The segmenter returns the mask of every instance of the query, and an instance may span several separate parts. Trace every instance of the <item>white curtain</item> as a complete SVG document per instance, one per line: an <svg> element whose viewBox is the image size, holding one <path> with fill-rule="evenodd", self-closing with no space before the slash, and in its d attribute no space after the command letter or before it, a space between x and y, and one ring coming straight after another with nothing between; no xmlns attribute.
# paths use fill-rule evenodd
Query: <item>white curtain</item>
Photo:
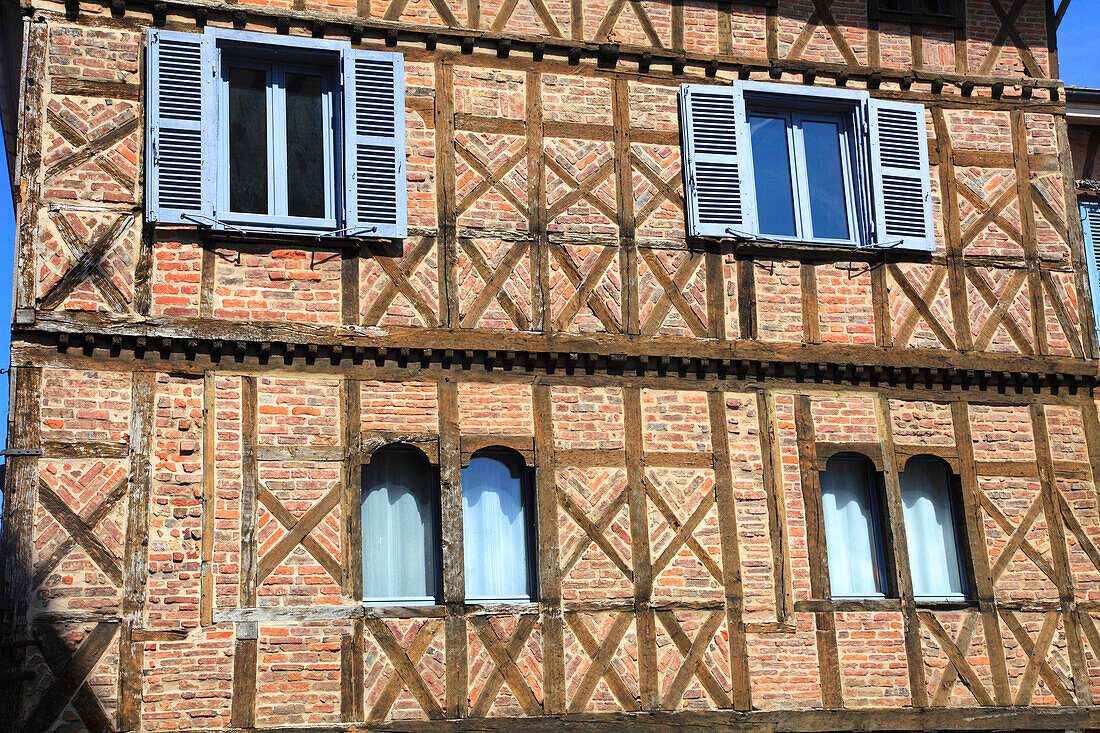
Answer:
<svg viewBox="0 0 1100 733"><path fill-rule="evenodd" d="M906 469L900 476L900 486L914 595L918 598L964 599L964 593L950 481L946 465L940 460L929 457L914 457L907 462Z"/></svg>
<svg viewBox="0 0 1100 733"><path fill-rule="evenodd" d="M525 468L520 457L502 453L474 456L462 473L465 584L467 600L476 601L528 601L532 597L528 554L528 527L524 480Z"/></svg>
<svg viewBox="0 0 1100 733"><path fill-rule="evenodd" d="M363 583L364 599L371 603L390 604L434 603L439 595L436 542L437 490L432 475L433 471L425 456L416 449L403 446L382 448L363 469L362 527L363 539Z"/></svg>
<svg viewBox="0 0 1100 733"><path fill-rule="evenodd" d="M856 457L837 457L830 460L820 478L824 516L831 595L835 597L872 597L882 595L884 587L881 582L882 564L880 560L880 546L876 539L871 480L871 467L867 459Z"/></svg>

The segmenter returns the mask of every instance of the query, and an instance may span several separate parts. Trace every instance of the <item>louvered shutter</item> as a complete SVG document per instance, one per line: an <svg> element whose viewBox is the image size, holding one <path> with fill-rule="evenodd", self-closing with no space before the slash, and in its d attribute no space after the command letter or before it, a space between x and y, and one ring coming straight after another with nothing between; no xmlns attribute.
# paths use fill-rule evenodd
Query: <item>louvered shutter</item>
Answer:
<svg viewBox="0 0 1100 733"><path fill-rule="evenodd" d="M749 141L742 89L731 87L682 85L680 99L688 229L690 235L701 237L725 237L757 233L757 222L748 151Z"/></svg>
<svg viewBox="0 0 1100 733"><path fill-rule="evenodd" d="M344 53L345 149L344 153L345 215L349 236L407 237L407 210L405 144L405 112L403 58L400 54L350 50Z"/></svg>
<svg viewBox="0 0 1100 733"><path fill-rule="evenodd" d="M1100 251L1100 202L1081 202L1080 208L1082 220L1089 281L1092 297L1095 324L1097 328L1097 342L1100 343Z"/></svg>
<svg viewBox="0 0 1100 733"><path fill-rule="evenodd" d="M869 99L869 114L871 149L871 169L875 208L875 231L872 245L927 251L935 250L935 241L927 150L927 136L924 106L919 104Z"/></svg>
<svg viewBox="0 0 1100 733"><path fill-rule="evenodd" d="M147 34L147 76L146 217L151 222L190 224L207 223L213 213L215 171L213 150L216 113L214 106L212 43L204 34L150 30Z"/></svg>

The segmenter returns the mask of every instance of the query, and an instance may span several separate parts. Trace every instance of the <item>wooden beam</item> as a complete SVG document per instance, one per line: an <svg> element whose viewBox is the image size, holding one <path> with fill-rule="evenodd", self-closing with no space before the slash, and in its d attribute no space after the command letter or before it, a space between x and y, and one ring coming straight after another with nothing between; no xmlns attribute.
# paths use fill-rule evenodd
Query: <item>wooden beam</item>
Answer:
<svg viewBox="0 0 1100 733"><path fill-rule="evenodd" d="M732 704L735 710L747 711L752 709L751 686L747 644L744 623L744 594L741 573L740 540L737 521L725 392L711 392L707 394L715 483L715 493L721 541L722 577L726 603L726 614L731 666ZM682 669L688 669L688 659L685 658Z"/></svg>
<svg viewBox="0 0 1100 733"><path fill-rule="evenodd" d="M133 639L133 632L143 626L148 557L149 509L152 481L154 419L157 377L153 372L135 372L131 387L129 488L126 509L126 535L123 568L119 664L118 724L121 731L140 730L144 670L143 657L144 643Z"/></svg>
<svg viewBox="0 0 1100 733"><path fill-rule="evenodd" d="M458 386L455 382L446 381L438 383L437 396L439 415L439 460L441 484L441 522L444 604L446 608L445 629L446 659L446 718L466 717L468 713L467 629L464 616L465 592L463 540L461 454L459 419Z"/></svg>
<svg viewBox="0 0 1100 733"><path fill-rule="evenodd" d="M538 517L538 562L543 648L543 706L547 714L562 714L566 708L566 695L564 647L564 623L562 613L561 574L556 459L554 438L551 387L536 384L533 389L534 427L535 432L536 490Z"/></svg>
<svg viewBox="0 0 1100 733"><path fill-rule="evenodd" d="M258 395L256 378L251 376L241 377L241 490L239 500L239 511L241 531L239 563L240 569L239 604L246 607L256 607L259 578L259 563L257 537L259 478L256 452L258 441ZM242 629L238 626L234 652L233 695L231 706L231 724L235 727L249 728L255 724L256 681L256 667L258 652L258 641L254 625L250 634L242 634Z"/></svg>
<svg viewBox="0 0 1100 733"><path fill-rule="evenodd" d="M641 389L631 387L623 389L624 418L628 508L630 519L634 589L636 631L638 647L638 670L641 695L640 705L643 710L655 710L660 707L659 686L656 650L656 621L653 611L648 607L652 596L653 576L650 549L648 516L643 458L643 419L641 409Z"/></svg>

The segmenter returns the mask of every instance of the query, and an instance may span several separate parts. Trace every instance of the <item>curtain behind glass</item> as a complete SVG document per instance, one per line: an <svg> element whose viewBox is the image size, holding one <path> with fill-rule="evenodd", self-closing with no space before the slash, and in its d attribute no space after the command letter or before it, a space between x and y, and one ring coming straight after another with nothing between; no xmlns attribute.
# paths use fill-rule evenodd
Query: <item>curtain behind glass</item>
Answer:
<svg viewBox="0 0 1100 733"><path fill-rule="evenodd" d="M867 460L862 458L832 458L820 478L831 591L832 597L865 597L882 595L884 590L879 577L881 568L872 507L871 474Z"/></svg>
<svg viewBox="0 0 1100 733"><path fill-rule="evenodd" d="M438 580L436 542L436 489L430 464L419 450L401 446L380 449L363 469L362 529L363 537L363 582L364 600L382 603L432 603L438 598Z"/></svg>
<svg viewBox="0 0 1100 733"><path fill-rule="evenodd" d="M949 476L946 465L939 459L916 457L909 460L904 471L899 478L914 595L919 598L963 598L964 591L959 556Z"/></svg>
<svg viewBox="0 0 1100 733"><path fill-rule="evenodd" d="M524 479L525 468L519 456L504 453L475 455L462 473L465 587L467 599L480 601L531 600Z"/></svg>

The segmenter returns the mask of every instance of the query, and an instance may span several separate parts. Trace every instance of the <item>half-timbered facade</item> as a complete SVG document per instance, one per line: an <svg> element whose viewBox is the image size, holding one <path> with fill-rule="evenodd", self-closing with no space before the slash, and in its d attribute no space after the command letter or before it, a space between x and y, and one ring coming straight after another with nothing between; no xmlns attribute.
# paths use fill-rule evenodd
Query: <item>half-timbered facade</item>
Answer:
<svg viewBox="0 0 1100 733"><path fill-rule="evenodd" d="M1098 347L1074 164L1053 36L1066 7L1039 0L228 0L3 0L0 100L17 208L12 400L3 519L1 724L14 731L416 730L710 726L723 730L1090 728L1100 725L1100 427L1095 399ZM417 511L389 522L385 488L419 482Z"/></svg>

